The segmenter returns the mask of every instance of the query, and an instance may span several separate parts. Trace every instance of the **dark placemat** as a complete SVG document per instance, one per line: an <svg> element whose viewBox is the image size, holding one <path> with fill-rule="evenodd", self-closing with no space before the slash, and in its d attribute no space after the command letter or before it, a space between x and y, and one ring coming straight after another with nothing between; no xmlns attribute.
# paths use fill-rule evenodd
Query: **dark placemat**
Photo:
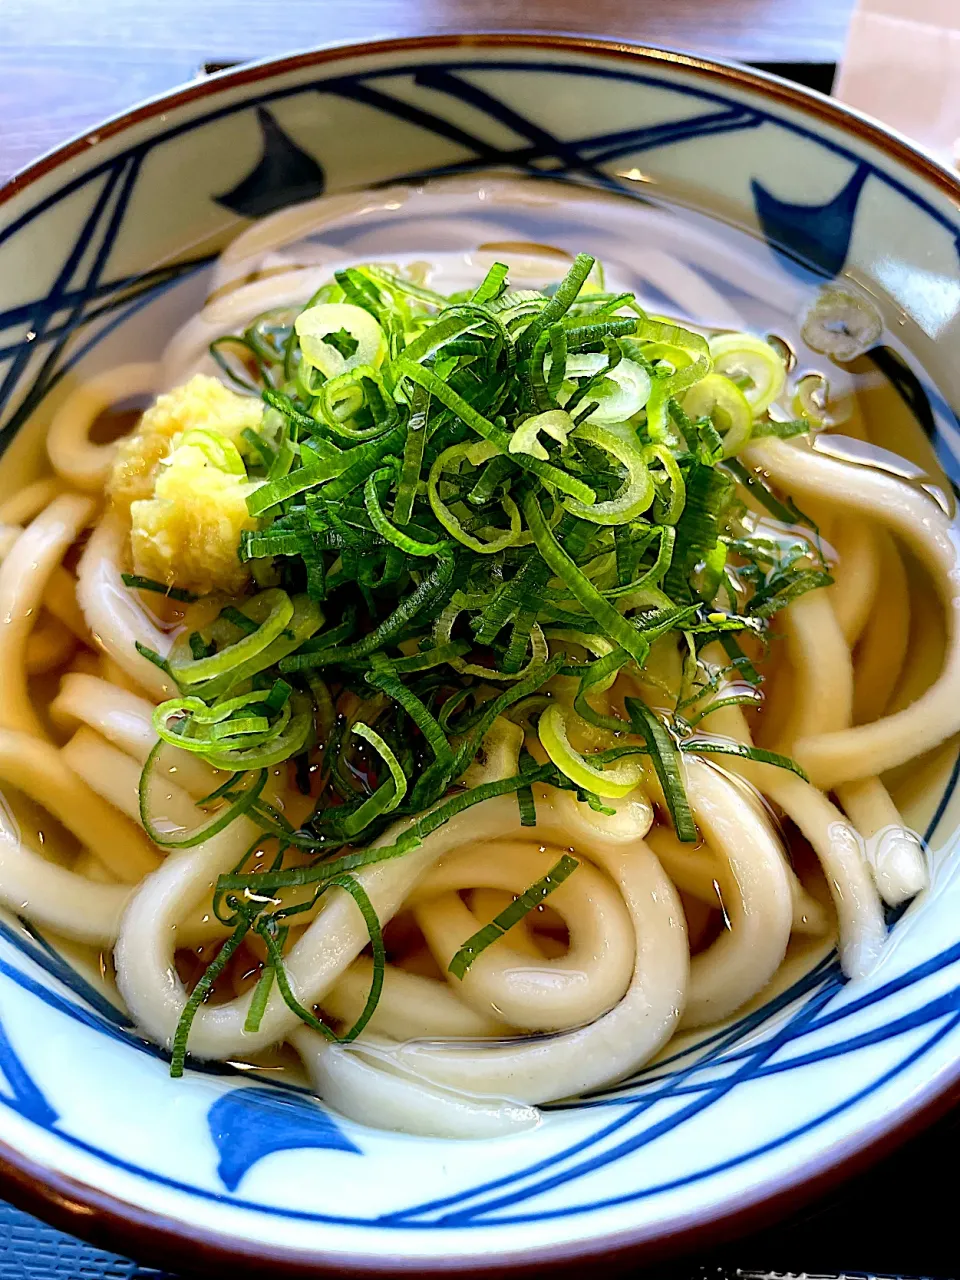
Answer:
<svg viewBox="0 0 960 1280"><path fill-rule="evenodd" d="M0 1204L0 1280L129 1280L149 1277L153 1280L164 1280L164 1273L146 1268L70 1237L7 1205Z"/></svg>
<svg viewBox="0 0 960 1280"><path fill-rule="evenodd" d="M636 1273L650 1280L761 1280L864 1280L868 1277L921 1277L925 1280L960 1280L960 1239L952 1216L934 1211L947 1184L948 1193L955 1183L955 1154L960 1142L960 1108L949 1117L834 1193L770 1228L751 1234L708 1254L694 1256L685 1261ZM116 1256L51 1228L39 1220L0 1202L0 1280L178 1280L174 1275ZM831 91L836 67L825 63L758 63L758 68L793 79L826 94ZM224 70L225 64L206 64L203 71Z"/></svg>

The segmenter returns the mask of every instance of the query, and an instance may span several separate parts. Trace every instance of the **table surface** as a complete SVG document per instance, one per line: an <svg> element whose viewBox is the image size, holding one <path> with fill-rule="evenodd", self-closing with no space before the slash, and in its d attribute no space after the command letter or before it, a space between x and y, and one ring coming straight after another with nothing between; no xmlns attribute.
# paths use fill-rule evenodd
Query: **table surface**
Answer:
<svg viewBox="0 0 960 1280"><path fill-rule="evenodd" d="M674 0L659 6L637 0L523 0L452 0L190 0L165 0L157 6L137 0L0 0L0 181L64 139L143 98L195 77L205 64L250 60L322 43L455 30L553 29L690 49L704 55L767 63L834 63L840 57L854 0ZM741 1269L836 1272L846 1268L883 1274L957 1275L957 1253L950 1224L945 1238L929 1225L939 1168L946 1168L960 1132L956 1118L793 1221L669 1273L672 1279L756 1274ZM0 1280L85 1276L124 1277L159 1275L56 1234L0 1205ZM894 1186L899 1213L877 1232L877 1204L889 1204Z"/></svg>
<svg viewBox="0 0 960 1280"><path fill-rule="evenodd" d="M684 48L706 55L756 62L835 62L840 57L854 0L670 0L662 5L643 0L400 0L164 0L156 5L137 0L0 0L0 181L57 143L142 99L194 78L204 63L250 60L324 43L457 30L549 29Z"/></svg>

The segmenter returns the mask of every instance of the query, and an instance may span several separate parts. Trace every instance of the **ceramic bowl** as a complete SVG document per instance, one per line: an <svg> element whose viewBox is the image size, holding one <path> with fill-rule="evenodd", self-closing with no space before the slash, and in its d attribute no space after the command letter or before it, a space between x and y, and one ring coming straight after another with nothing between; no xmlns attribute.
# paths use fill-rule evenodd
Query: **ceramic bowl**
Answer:
<svg viewBox="0 0 960 1280"><path fill-rule="evenodd" d="M80 958L6 915L0 922L0 1155L6 1195L67 1227L141 1256L274 1274L488 1272L578 1264L607 1255L654 1256L739 1228L762 1211L791 1205L942 1106L960 1074L960 881L953 835L960 816L955 749L930 761L908 818L929 840L935 885L892 924L892 943L870 979L846 986L832 954L800 973L776 998L679 1048L617 1087L546 1111L538 1128L506 1138L460 1143L374 1131L330 1113L311 1096L227 1066L195 1067L171 1082L163 1052L139 1039ZM820 96L744 69L663 52L579 39L513 35L422 39L322 50L214 76L141 106L46 156L0 191L0 419L6 468L29 465L41 421L71 380L125 358L155 358L177 315L200 302L211 257L252 218L321 194L496 167L680 204L744 226L767 243L764 288L786 288L801 259L828 278L850 274L871 293L928 378L903 389L945 469L956 473L960 436L951 404L960 404L960 185L902 140ZM701 276L735 308L756 284L736 288L721 268L698 261Z"/></svg>

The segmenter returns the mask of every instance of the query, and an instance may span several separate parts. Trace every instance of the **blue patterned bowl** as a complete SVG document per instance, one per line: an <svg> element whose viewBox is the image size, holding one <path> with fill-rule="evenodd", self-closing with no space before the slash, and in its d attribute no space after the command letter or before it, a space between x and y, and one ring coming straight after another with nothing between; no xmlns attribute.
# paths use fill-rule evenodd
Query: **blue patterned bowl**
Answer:
<svg viewBox="0 0 960 1280"><path fill-rule="evenodd" d="M960 818L954 750L929 764L909 816L932 847L935 884L893 926L893 940L872 978L845 988L834 955L801 968L777 998L683 1045L614 1089L547 1111L539 1127L515 1136L461 1144L370 1130L328 1112L307 1094L225 1066L192 1069L172 1083L163 1053L138 1038L80 957L5 915L0 921L0 1159L9 1195L71 1229L140 1254L291 1272L499 1271L637 1251L648 1257L737 1224L760 1207L784 1206L928 1116L960 1076L960 881L952 834ZM45 417L71 378L126 358L154 359L176 316L202 299L209 260L249 219L324 193L496 166L535 175L672 201L742 225L766 240L761 287L786 291L802 259L828 277L850 273L873 294L941 393L914 379L907 389L947 472L957 473L960 363L952 357L960 334L960 185L904 142L827 100L754 73L673 54L566 38L488 36L439 38L321 51L219 75L147 104L64 146L0 190L0 412L8 478L37 455L28 421ZM700 277L732 307L741 305L728 277L699 258Z"/></svg>

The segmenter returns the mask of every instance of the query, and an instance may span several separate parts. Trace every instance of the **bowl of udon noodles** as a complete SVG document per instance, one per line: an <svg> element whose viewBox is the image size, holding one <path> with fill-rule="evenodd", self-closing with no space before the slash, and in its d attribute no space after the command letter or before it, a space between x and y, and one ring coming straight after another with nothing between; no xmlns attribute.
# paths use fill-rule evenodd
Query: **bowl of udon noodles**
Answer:
<svg viewBox="0 0 960 1280"><path fill-rule="evenodd" d="M313 52L214 76L131 111L43 159L0 191L0 1150L5 1194L66 1226L142 1256L246 1274L489 1272L663 1255L802 1199L937 1111L960 1075L957 735L960 728L960 569L956 528L960 194L955 178L873 123L776 79L675 54L552 36L445 37Z"/></svg>

